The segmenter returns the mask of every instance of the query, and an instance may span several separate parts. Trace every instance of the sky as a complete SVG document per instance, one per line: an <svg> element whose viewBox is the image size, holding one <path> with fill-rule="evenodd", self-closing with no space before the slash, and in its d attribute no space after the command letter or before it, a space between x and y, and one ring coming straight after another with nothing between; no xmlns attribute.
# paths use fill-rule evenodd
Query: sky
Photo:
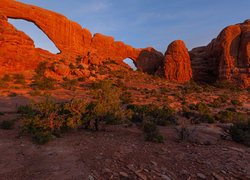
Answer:
<svg viewBox="0 0 250 180"><path fill-rule="evenodd" d="M195 47L207 45L210 41L218 35L222 29L229 25L239 23L250 18L250 0L59 0L18 0L18 1L39 6L62 14L74 21L78 23L83 27L89 29L93 34L98 32L103 34L113 36L115 40L122 41L137 48L142 48L150 46L164 53L171 42L178 39L184 40L189 50ZM38 32L36 27L33 24L26 22L10 20L10 22L30 36L34 41L37 47L43 48L53 52L57 51L52 43L45 40L44 34Z"/></svg>

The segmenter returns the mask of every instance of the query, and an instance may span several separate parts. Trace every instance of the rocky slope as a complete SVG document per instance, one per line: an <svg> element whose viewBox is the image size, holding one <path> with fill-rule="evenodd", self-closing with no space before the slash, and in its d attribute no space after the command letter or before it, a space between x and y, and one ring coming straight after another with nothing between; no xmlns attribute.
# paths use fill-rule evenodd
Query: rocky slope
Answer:
<svg viewBox="0 0 250 180"><path fill-rule="evenodd" d="M142 71L151 74L159 74L164 75L167 80L181 83L186 82L192 79L196 81L213 82L224 80L235 83L245 88L250 87L250 19L243 23L230 26L224 29L217 38L212 41L208 46L196 48L188 53L183 41L176 41L170 45L165 55L152 48L137 49L118 41L115 41L113 37L97 34L92 35L88 29L84 29L78 24L68 19L64 16L35 6L29 5L12 0L1 0L0 6L0 75L8 72L13 73L36 68L38 63L45 60L50 61L58 61L62 58L69 63L75 61L76 57L81 57L81 61L87 65L92 64L100 66L107 60L113 60L121 64L127 58L132 59L137 68ZM54 43L61 53L57 54L52 54L46 51L40 49L36 49L32 40L26 35L16 29L7 22L8 18L21 19L32 22L40 28Z"/></svg>

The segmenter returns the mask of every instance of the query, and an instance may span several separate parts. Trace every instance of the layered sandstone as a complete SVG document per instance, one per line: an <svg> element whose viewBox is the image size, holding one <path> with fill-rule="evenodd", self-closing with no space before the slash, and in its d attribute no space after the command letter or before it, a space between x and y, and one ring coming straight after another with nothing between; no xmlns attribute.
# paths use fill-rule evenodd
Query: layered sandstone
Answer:
<svg viewBox="0 0 250 180"><path fill-rule="evenodd" d="M168 48L165 54L164 65L164 73L167 80L181 83L190 81L190 80L192 77L192 73L190 57L188 51L184 42L180 40L179 40L172 42L168 47Z"/></svg>
<svg viewBox="0 0 250 180"><path fill-rule="evenodd" d="M84 29L78 24L68 19L64 16L35 6L29 5L12 0L0 0L0 13L8 18L21 19L32 22L38 27L47 35L60 51L60 54L56 55L51 54L50 58L59 59L63 59L71 61L79 56L83 57L85 62L96 64L102 64L103 61L111 59L120 62L127 58L132 59L137 67L144 72L153 73L159 64L162 64L163 60L163 55L159 52L151 48L137 49L123 43L115 41L112 37L96 34L92 37L91 33L88 29ZM24 53L37 53L37 51L32 45L28 48L18 46ZM42 60L31 55L32 61L37 62ZM7 61L10 61L8 54L7 56L0 56ZM6 18L1 24L9 25ZM35 64L30 63L31 68L35 68ZM2 51L6 51L3 45L0 50ZM146 52L147 56L144 61L144 55ZM15 35L9 38L11 39L15 39ZM25 64L22 68L26 68ZM1 60L0 65L3 64Z"/></svg>
<svg viewBox="0 0 250 180"><path fill-rule="evenodd" d="M218 37L211 42L208 46L193 49L190 53L191 57L193 72L194 76L194 80L203 81L214 82L218 80L225 80L239 84L243 87L250 87L250 20L248 20L243 23L230 26L226 28L220 33Z"/></svg>
<svg viewBox="0 0 250 180"><path fill-rule="evenodd" d="M38 63L38 59L43 60L48 60L54 56L50 54L50 53L41 49L36 49L33 40L31 39L24 33L15 29L12 25L7 22L7 17L3 15L0 14L0 74L2 74L6 72L21 72L36 67Z"/></svg>

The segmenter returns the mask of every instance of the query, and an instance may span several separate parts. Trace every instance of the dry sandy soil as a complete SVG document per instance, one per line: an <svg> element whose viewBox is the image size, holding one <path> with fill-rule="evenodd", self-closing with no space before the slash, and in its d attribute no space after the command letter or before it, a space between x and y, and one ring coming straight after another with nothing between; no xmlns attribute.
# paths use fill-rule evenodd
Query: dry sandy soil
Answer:
<svg viewBox="0 0 250 180"><path fill-rule="evenodd" d="M223 140L217 137L216 127L210 127L206 129L213 129L209 134L197 128L198 137L203 137L212 142L203 144L199 143L190 143L178 142L175 130L171 127L165 127L160 130L167 137L164 144L158 144L145 142L142 133L137 127L110 126L105 128L105 131L97 132L90 132L81 130L66 134L63 138L55 139L47 144L42 146L34 144L28 137L24 137L18 138L18 132L17 127L12 130L0 130L0 179L94 179L178 179L250 179L250 149L244 146L240 145L228 140Z"/></svg>

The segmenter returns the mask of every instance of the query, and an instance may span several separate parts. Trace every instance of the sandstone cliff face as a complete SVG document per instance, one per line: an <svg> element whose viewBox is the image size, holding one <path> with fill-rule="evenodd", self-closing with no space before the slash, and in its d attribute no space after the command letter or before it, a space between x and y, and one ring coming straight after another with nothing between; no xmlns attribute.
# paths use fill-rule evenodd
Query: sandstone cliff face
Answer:
<svg viewBox="0 0 250 180"><path fill-rule="evenodd" d="M83 57L85 62L96 64L102 64L103 61L111 59L120 62L127 58L131 58L138 67L140 69L145 72L154 73L154 71L159 64L163 62L163 55L155 50L149 49L136 49L121 42L116 42L113 38L99 34L95 34L93 37L89 30L83 28L78 24L59 14L35 6L29 5L12 0L0 0L0 13L3 14L6 18L22 19L32 22L38 26L54 43L60 51L59 55L47 54L48 58L72 60L79 56ZM18 46L26 53L32 53L37 54L38 52L31 45L28 49L23 46ZM147 51L147 59L143 60L141 54ZM9 57L1 55L1 58L10 61ZM17 39L14 35L9 38L19 41L17 36ZM9 25L5 19L1 24ZM0 50L1 51L6 51L3 45ZM33 61L37 62L36 57ZM36 64L30 63L31 66ZM12 61L14 65L16 61ZM0 67L2 63L0 60ZM27 68L26 66L20 68ZM19 69L17 66L16 69ZM30 68L36 67L34 66Z"/></svg>
<svg viewBox="0 0 250 180"><path fill-rule="evenodd" d="M188 51L184 42L180 40L179 40L172 42L169 46L165 54L164 67L165 76L167 80L181 83L190 81L190 80L192 77L192 72L190 58Z"/></svg>
<svg viewBox="0 0 250 180"><path fill-rule="evenodd" d="M219 80L226 80L231 82L235 82L239 84L243 87L250 87L250 24L250 20L248 20L243 23L230 26L226 28L220 33L218 37L211 42L208 46L193 49L190 53L192 64L193 71L194 75L194 79L200 81L206 81L213 82Z"/></svg>
<svg viewBox="0 0 250 180"><path fill-rule="evenodd" d="M0 14L0 74L2 74L6 72L19 72L36 67L39 61L37 60L43 60L48 59L54 57L50 53L41 49L37 49L35 48L33 40L31 39L24 33L15 29L14 27L7 22L7 17Z"/></svg>

